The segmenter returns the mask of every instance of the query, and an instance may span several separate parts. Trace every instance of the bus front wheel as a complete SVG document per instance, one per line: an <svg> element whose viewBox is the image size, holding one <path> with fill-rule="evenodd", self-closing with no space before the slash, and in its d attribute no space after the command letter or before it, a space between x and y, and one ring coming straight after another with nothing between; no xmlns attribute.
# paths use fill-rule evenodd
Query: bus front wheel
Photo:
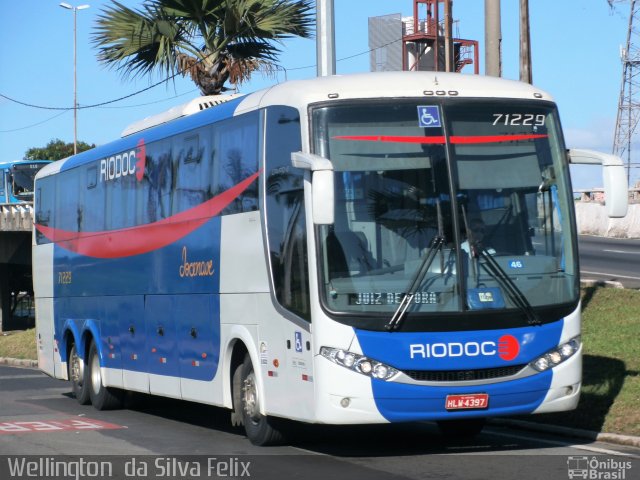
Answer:
<svg viewBox="0 0 640 480"><path fill-rule="evenodd" d="M89 351L88 357L89 361L88 365L89 369L88 374L89 393L92 405L98 410L105 410L121 408L123 401L123 391L112 387L105 387L102 378L99 355L96 345L92 341Z"/></svg>
<svg viewBox="0 0 640 480"><path fill-rule="evenodd" d="M274 445L282 443L284 438L281 432L273 426L273 420L260 413L262 402L258 388L256 376L249 354L247 354L241 367L241 409L244 426L247 436L251 443L259 446Z"/></svg>
<svg viewBox="0 0 640 480"><path fill-rule="evenodd" d="M88 385L88 378L87 371L84 360L78 355L77 349L75 344L73 344L70 351L68 359L68 376L72 386L72 390L75 397L79 404L86 405L90 402L90 397Z"/></svg>

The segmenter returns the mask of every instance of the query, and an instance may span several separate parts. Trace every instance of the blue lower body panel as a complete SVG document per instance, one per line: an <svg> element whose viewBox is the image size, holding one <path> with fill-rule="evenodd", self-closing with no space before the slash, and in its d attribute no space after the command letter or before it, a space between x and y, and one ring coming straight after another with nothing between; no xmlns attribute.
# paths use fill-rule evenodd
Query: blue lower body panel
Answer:
<svg viewBox="0 0 640 480"><path fill-rule="evenodd" d="M372 380L372 388L377 408L386 419L392 422L431 420L441 420L471 417L489 417L532 413L543 401L550 388L553 373L550 371L517 380L486 385L458 387L439 387L414 385ZM446 411L445 406L447 395L472 394L485 393L489 395L488 409Z"/></svg>

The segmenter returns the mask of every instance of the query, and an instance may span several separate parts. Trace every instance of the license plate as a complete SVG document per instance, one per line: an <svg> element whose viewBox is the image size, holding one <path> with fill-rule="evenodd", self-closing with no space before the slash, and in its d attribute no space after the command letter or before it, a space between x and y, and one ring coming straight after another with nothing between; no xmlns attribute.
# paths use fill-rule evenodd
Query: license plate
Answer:
<svg viewBox="0 0 640 480"><path fill-rule="evenodd" d="M488 394L470 394L466 395L448 395L446 398L446 410L452 410L479 409L484 409L488 408L489 396Z"/></svg>

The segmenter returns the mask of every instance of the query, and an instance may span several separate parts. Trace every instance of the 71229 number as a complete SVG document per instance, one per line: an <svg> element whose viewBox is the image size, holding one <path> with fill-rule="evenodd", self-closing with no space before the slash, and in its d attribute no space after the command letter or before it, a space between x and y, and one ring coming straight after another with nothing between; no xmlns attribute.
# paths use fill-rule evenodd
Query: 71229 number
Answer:
<svg viewBox="0 0 640 480"><path fill-rule="evenodd" d="M494 118L493 125L529 126L544 126L546 119L546 115L542 114L503 114L499 113L497 114L493 114Z"/></svg>

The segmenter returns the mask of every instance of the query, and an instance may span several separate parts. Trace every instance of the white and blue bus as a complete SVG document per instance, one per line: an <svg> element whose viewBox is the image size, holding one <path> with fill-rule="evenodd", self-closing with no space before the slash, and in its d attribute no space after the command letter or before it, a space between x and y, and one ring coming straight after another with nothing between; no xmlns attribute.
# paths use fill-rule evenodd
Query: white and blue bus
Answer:
<svg viewBox="0 0 640 480"><path fill-rule="evenodd" d="M280 441L279 418L332 425L436 420L445 432L478 433L487 417L569 410L577 405L581 384L580 299L576 230L568 163L558 113L550 95L534 87L507 80L444 73L392 72L329 77L284 83L256 93L221 100L209 97L131 126L121 139L44 167L36 178L35 221L33 256L40 369L54 377L69 380L78 402L102 409L119 407L127 390L227 407L255 445ZM626 212L624 172L614 157L581 150L574 156L587 162L604 162L609 211L616 216Z"/></svg>

